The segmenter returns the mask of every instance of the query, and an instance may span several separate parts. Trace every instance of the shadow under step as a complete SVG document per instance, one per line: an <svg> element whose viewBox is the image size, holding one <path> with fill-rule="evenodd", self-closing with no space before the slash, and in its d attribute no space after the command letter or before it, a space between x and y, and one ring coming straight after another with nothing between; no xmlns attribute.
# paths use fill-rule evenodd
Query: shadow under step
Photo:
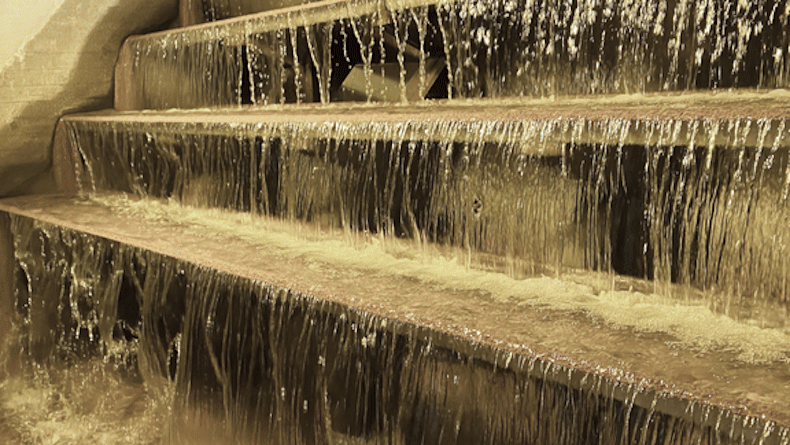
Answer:
<svg viewBox="0 0 790 445"><path fill-rule="evenodd" d="M705 443L788 444L790 390L785 362L764 349L759 328L743 326L694 306L679 306L633 290L617 290L630 284L616 277L572 272L560 278L538 277L516 280L501 274L477 271L458 264L463 259L401 242L243 214L187 207L121 195L97 195L89 197L50 196L0 200L2 229L14 242L13 268L17 295L31 306L16 306L24 320L30 356L41 360L62 344L135 341L148 375L174 378L179 399L173 417L196 405L217 418L237 439L278 442L297 437L303 443L326 443L333 434L399 443ZM641 326L634 319L659 312L677 328L666 332ZM42 319L70 319L57 334ZM704 336L695 343L683 337L683 330L698 331ZM738 329L739 336L715 336ZM73 350L103 351L83 345Z"/></svg>

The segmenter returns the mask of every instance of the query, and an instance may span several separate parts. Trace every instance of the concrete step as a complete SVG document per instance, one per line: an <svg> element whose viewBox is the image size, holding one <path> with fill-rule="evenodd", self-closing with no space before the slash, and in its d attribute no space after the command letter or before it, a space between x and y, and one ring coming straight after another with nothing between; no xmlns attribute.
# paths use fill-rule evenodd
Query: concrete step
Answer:
<svg viewBox="0 0 790 445"><path fill-rule="evenodd" d="M790 96L783 90L718 93L594 96L548 99L441 101L419 106L348 105L281 107L276 106L218 110L170 110L166 112L120 112L112 110L65 116L58 125L53 149L56 173L61 190L72 191L101 184L111 178L98 170L92 171L74 160L97 162L121 148L112 140L84 141L81 154L76 131L95 136L124 134L131 138L142 137L155 147L157 138L162 139L163 150L168 151L179 135L195 135L253 141L257 138L298 140L309 145L329 140L394 142L419 141L441 145L493 145L499 150L529 157L559 158L573 144L594 144L616 146L633 145L647 147L689 146L730 149L786 150L789 144L787 119L790 115ZM128 159L115 167L124 170Z"/></svg>
<svg viewBox="0 0 790 445"><path fill-rule="evenodd" d="M567 267L606 270L668 282L681 282L776 304L779 311L788 303L787 269L775 261L786 254L785 245L774 240L790 236L782 219L788 213L788 103L785 91L739 93L613 96L592 98L448 101L426 106L315 106L252 108L240 110L84 114L64 118L58 131L55 155L65 190L116 190L201 205L226 208L458 246L524 261L530 268ZM757 253L744 257L737 252L740 244ZM738 319L741 309L725 309ZM696 248L701 236L707 244Z"/></svg>
<svg viewBox="0 0 790 445"><path fill-rule="evenodd" d="M399 443L450 441L513 443L684 443L688 440L707 443L788 444L790 421L785 401L790 399L786 365L790 333L740 324L689 301L675 303L635 289L649 289L651 285L612 276L569 271L559 277L515 278L462 266L464 251L419 249L407 243L235 213L186 207L122 195L96 195L89 197L49 196L0 201L0 240L13 239L13 259L0 262L0 276L15 276L15 285L3 281L3 290L16 295L30 356L40 360L58 350L80 355L102 354L101 343L133 342L144 375L175 378L177 393L187 404L175 404L174 417L189 405L201 405L237 436L275 434L321 442L333 432L368 439L391 437Z"/></svg>
<svg viewBox="0 0 790 445"><path fill-rule="evenodd" d="M727 2L714 2L692 15L684 2L669 2L637 12L630 4L595 3L481 2L466 0L352 1L332 0L302 5L130 38L122 49L116 71L116 108L123 110L219 107L260 104L354 100L414 102L427 98L463 98L632 93L749 88L787 88L790 84L790 60L786 55L790 39L790 15L773 1L750 5L748 13Z"/></svg>

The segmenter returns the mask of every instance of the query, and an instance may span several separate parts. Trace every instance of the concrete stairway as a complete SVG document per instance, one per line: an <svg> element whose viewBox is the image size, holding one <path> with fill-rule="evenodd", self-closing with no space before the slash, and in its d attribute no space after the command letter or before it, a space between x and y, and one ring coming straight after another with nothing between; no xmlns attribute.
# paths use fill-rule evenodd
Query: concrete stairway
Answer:
<svg viewBox="0 0 790 445"><path fill-rule="evenodd" d="M713 61L706 75L659 60L646 65L637 48L664 55L672 42L625 38L624 63L604 77L635 70L619 84L594 77L570 92L609 94L544 98L514 96L555 93L590 74L593 63L572 58L534 58L521 50L542 40L532 31L507 45L508 36L543 25L498 4L459 19L470 3L359 2L326 2L238 17L129 39L118 57L115 110L63 117L56 132L57 176L64 195L0 201L0 240L13 240L14 257L0 258L0 276L14 276L14 285L3 289L17 304L26 351L31 360L101 356L123 343L127 361L151 382L171 382L178 402L171 423L178 428L190 406L216 420L214 438L271 443L790 443L790 384L787 380L786 271L775 263L785 257L787 167L789 96L784 90L741 89L725 93L666 93L706 81L738 87L783 87L783 76L711 79L717 68L734 62ZM666 223L691 217L737 226L741 242L704 231L705 223ZM719 262L683 251L703 236L711 246L721 242ZM744 57L739 73L760 73L775 48L763 46L759 57ZM550 86L518 80L533 75L510 68L520 65L552 70ZM738 257L744 250L762 253L729 269L721 265L720 257ZM783 17L763 27L783 46ZM758 183L760 198L733 199ZM781 74L787 62L774 56L771 71ZM601 32L593 22L575 36ZM631 29L625 17L611 28ZM657 94L616 95L633 90Z"/></svg>

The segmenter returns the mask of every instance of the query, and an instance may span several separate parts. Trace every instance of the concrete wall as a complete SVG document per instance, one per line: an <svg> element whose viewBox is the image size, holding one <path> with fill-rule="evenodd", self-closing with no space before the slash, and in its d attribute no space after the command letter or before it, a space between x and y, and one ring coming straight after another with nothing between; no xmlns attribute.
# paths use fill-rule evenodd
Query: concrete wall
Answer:
<svg viewBox="0 0 790 445"><path fill-rule="evenodd" d="M129 35L161 29L174 19L178 11L178 0L18 0L0 0L0 120L0 197L31 193L56 191L52 175L52 158L51 147L56 122L64 113L112 108L113 70L121 43Z"/></svg>

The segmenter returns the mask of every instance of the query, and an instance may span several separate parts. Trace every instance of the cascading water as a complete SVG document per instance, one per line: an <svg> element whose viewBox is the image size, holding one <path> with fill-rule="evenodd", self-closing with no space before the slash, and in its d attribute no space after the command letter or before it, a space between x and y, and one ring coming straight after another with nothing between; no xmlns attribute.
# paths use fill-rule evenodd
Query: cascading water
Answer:
<svg viewBox="0 0 790 445"><path fill-rule="evenodd" d="M128 40L117 68L116 106L120 110L197 108L191 111L91 114L64 118L62 158L72 161L81 197L1 202L0 234L13 240L16 322L22 353L16 359L32 379L10 375L0 385L0 437L22 442L233 443L790 443L787 373L790 332L787 325L788 155L789 6L779 2L670 1L486 2L322 2L281 12L232 18L251 11L226 0L204 4L206 17L225 20ZM402 102L386 108L371 103L382 99ZM455 99L414 105L415 98ZM352 99L369 102L358 105L329 104ZM102 395L84 389L108 387Z"/></svg>
<svg viewBox="0 0 790 445"><path fill-rule="evenodd" d="M176 33L156 34L130 39L120 61L129 78L118 105L138 109L156 109L294 102L326 102L340 98L334 95L353 65L363 65L365 97L377 96L384 85L370 82L371 73L391 62L400 67L395 83L404 86L407 60L415 60L424 79L427 58L441 57L446 61L445 76L430 97L463 98L661 92L701 89L756 88L788 88L790 65L786 56L790 48L790 8L785 3L769 1L749 2L651 0L632 2L596 1L562 2L537 1L441 2L434 6L415 3L362 2L320 3L297 11L280 14L264 13L252 19L234 19L188 28ZM425 97L432 85L427 85L419 97ZM404 90L397 98L406 99Z"/></svg>
<svg viewBox="0 0 790 445"><path fill-rule="evenodd" d="M436 288L455 308L416 290L416 303L397 303L435 321L449 317L460 326L534 347L535 331L520 334L516 324L499 331L494 327L513 307L543 307L564 317L600 320L605 326L668 337L657 345L676 344L704 358L695 370L722 363L759 364L766 385L781 386L787 344L784 287L786 271L777 260L784 256L782 239L788 185L784 119L771 117L777 106L768 96L747 95L717 99L719 119L691 120L598 118L555 119L567 106L556 103L543 115L514 101L469 107L449 105L427 107L421 112L451 119L404 121L395 109L387 112L370 107L298 110L298 119L282 108L245 118L216 115L206 123L196 123L195 113L168 113L136 123L121 113L115 119L73 118L66 120L81 182L89 191L118 190L149 198L137 204L110 200L111 214L132 214L132 221L176 222L183 242L220 255L203 241L186 242L191 231L203 240L225 233L255 248L283 253L271 259L254 254L260 261L294 271L282 258L321 258L310 267L334 270L322 279L301 277L316 293L329 281L339 288L358 287L358 276L382 277L390 288L402 278ZM549 442L654 443L669 434L677 444L720 433L680 423L671 427L660 398L634 403L647 395L639 386L622 386L623 396L586 405L597 384L566 393L534 372L535 362L514 372L513 390L526 400L498 411L502 417L478 420L466 404L497 375L475 370L474 361L419 358L426 368L403 367L403 347L420 349L408 318L384 330L378 317L345 350L338 331L357 329L343 306L294 294L176 260L146 257L142 248L141 259L98 260L98 269L113 263L119 272L92 271L88 277L113 277L117 285L95 284L91 288L108 289L110 306L80 303L80 294L57 306L88 309L74 320L114 320L117 301L140 301L137 318L120 319L113 335L139 345L130 353L167 388L162 404L179 407L163 427L170 440L189 442L194 423L208 423L213 440L287 441L285 436L311 442L334 435L406 443L412 433L426 440L520 442L523 436ZM299 248L300 238L266 238L272 227L254 225L272 216L348 234L367 233L383 241L384 249L354 262L360 251L344 252L336 246ZM583 405L573 429L557 427L555 414L502 428L536 403L528 393L540 398L556 397L557 408L568 403ZM616 285L608 278L594 290L579 284L596 278L577 276L580 268L607 270L654 278L653 285L637 280ZM55 258L53 266L24 266L25 277L54 273L53 284L39 291L44 295L68 286L59 281L75 273L68 260ZM485 294L491 318L460 320L458 291ZM319 305L276 320L248 305L300 304L303 300ZM762 105L762 118L735 118L727 110L749 98ZM78 337L108 338L112 329L90 321L85 328L64 328ZM362 291L353 304L392 305L386 291ZM386 346L375 349L383 357L361 359L353 346L384 338ZM400 374L413 372L418 382L436 368L455 382L406 383ZM562 356L567 338L551 315L552 353ZM421 260L390 244L392 236L416 239ZM427 266L433 246L462 264ZM715 375L694 382L724 395L739 389L717 385ZM322 117L333 110L344 118L325 124ZM568 350L572 368L578 365L578 350ZM333 365L315 371L308 364L329 362ZM17 247L18 251L40 252L42 246ZM595 331L582 335L607 344ZM596 427L600 415L615 422ZM643 357L645 371L658 364ZM68 240L69 250L88 251ZM240 366L245 357L262 364ZM208 211L176 206L179 201ZM735 373L730 364L715 372ZM427 344L443 343L432 333ZM247 259L242 249L224 247ZM510 363L494 353L493 363ZM153 264L151 279L142 269ZM695 113L684 97L686 113ZM151 198L171 201L163 207ZM716 318L723 313L739 322ZM673 287L672 280L693 287ZM236 213L247 222L232 222Z"/></svg>
<svg viewBox="0 0 790 445"><path fill-rule="evenodd" d="M755 428L751 419L693 401L681 402L666 397L660 381L640 380L640 376L661 365L669 379L691 371L700 387L713 387L717 398L732 404L745 391L785 395L783 362L790 339L785 332L728 322L700 306L675 307L633 291L609 291L605 278L597 291L589 285L594 275L558 280L545 277L513 279L499 273L472 270L448 260L370 239L348 245L348 231L329 236L316 228L235 213L177 206L162 202L101 195L89 198L73 198L44 199L50 215L71 215L76 231L22 215L12 217L17 255L18 294L26 352L38 356L38 363L84 363L90 380L74 377L85 368L42 371L43 381L32 388L4 389L4 410L21 409L8 394L44 394L46 417L25 427L11 423L10 427L46 439L47 425L58 425L74 443L103 434L111 438L130 427L123 422L141 422L128 443L143 443L153 436L172 443L253 443L412 442L581 443L755 443L762 436L784 444L770 423ZM93 404L60 387L71 379L90 385L110 380L106 394L94 394ZM254 279L258 272L273 281L310 283L312 296ZM682 345L678 364L666 363L665 336ZM755 369L748 363L762 363L760 388L748 379ZM620 360L633 354L641 359L624 372ZM154 252L153 246L192 259L188 262ZM591 373L579 358L592 359L600 368ZM121 241L83 233L86 227ZM612 356L600 344L618 344ZM164 233L180 233L179 239L161 239ZM83 429L73 428L74 417L83 421ZM217 267L235 269L233 275L219 271ZM41 204L30 202L22 205L35 210ZM590 324L588 317L602 320L602 325Z"/></svg>
<svg viewBox="0 0 790 445"><path fill-rule="evenodd" d="M698 120L647 119L487 120L474 121L362 122L348 116L356 111L339 108L335 123L314 122L302 116L279 123L193 123L188 114L178 118L172 114L160 123L69 121L86 186L101 190L116 190L196 204L272 215L456 246L508 259L510 274L561 273L563 268L611 270L664 283L685 283L713 292L709 305L736 318L755 312L786 311L788 269L784 267L787 205L790 184L786 152L786 119L727 118ZM495 115L496 103L489 103L480 116ZM358 114L370 119L376 111L362 107ZM453 113L453 106L447 106L433 116ZM257 121L267 121L269 114L256 116ZM107 151L118 157L105 162ZM514 102L501 107L514 111ZM726 108L724 97L717 104Z"/></svg>

